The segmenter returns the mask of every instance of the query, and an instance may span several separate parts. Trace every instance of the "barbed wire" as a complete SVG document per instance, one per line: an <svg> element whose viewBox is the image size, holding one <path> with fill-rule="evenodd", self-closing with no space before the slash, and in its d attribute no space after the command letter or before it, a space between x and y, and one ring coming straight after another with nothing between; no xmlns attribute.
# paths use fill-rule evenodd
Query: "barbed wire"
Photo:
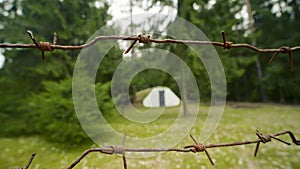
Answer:
<svg viewBox="0 0 300 169"><path fill-rule="evenodd" d="M234 43L226 40L225 32L222 32L222 36L223 42L209 41L186 40L168 39L154 39L149 36L142 35L134 36L118 36L114 35L110 36L98 36L93 39L89 42L81 45L57 45L57 35L58 34L54 33L53 40L52 44L48 42L38 42L31 31L29 29L27 32L34 44L18 44L0 43L0 48L37 48L41 51L42 59L45 59L45 51L52 51L56 49L59 50L78 50L90 47L91 46L100 41L109 40L119 40L132 41L131 45L124 52L124 54L128 53L134 46L137 42L145 44L152 43L164 43L187 44L210 45L222 47L225 49L238 48L247 48L256 52L263 53L274 53L269 62L270 64L275 60L276 56L280 53L284 53L288 54L289 60L289 65L291 72L293 69L293 62L292 51L300 50L300 46L291 47L285 46L278 48L262 49L252 45L248 44L244 44Z"/></svg>
<svg viewBox="0 0 300 169"><path fill-rule="evenodd" d="M71 164L65 169L72 169L82 160L89 154L93 152L99 152L103 154L113 155L114 154L121 154L122 156L124 169L127 169L127 163L125 153L128 152L144 153L155 152L169 152L192 153L197 153L204 152L206 155L209 161L212 165L216 165L215 164L212 158L208 153L207 149L221 147L228 147L244 145L252 144L256 144L254 152L254 156L256 157L259 149L260 143L265 144L269 142L273 139L287 145L291 145L291 143L285 141L277 137L283 135L288 135L294 144L298 146L300 145L300 140L297 140L294 134L290 131L284 131L273 134L264 134L257 130L256 133L258 139L250 141L233 142L229 143L210 144L204 145L206 144L199 143L190 133L190 136L194 144L185 146L182 148L169 148L165 147L161 148L129 148L125 147L126 134L125 134L121 145L116 145L105 147L95 148L91 148L86 150ZM34 152L25 168L20 169L28 169L28 168L32 161L35 156Z"/></svg>
<svg viewBox="0 0 300 169"><path fill-rule="evenodd" d="M33 153L30 158L25 167L17 168L14 169L28 169L30 166L33 160L36 155L36 153Z"/></svg>

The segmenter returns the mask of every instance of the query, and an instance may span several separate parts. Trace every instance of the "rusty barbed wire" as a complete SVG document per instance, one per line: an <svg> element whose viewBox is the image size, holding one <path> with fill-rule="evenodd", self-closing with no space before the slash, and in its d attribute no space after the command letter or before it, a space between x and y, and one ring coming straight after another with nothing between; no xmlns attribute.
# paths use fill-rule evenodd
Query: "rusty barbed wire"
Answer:
<svg viewBox="0 0 300 169"><path fill-rule="evenodd" d="M33 160L36 155L36 153L33 153L30 158L25 167L17 168L12 168L15 169L28 169L30 166Z"/></svg>
<svg viewBox="0 0 300 169"><path fill-rule="evenodd" d="M118 145L105 147L101 148L91 148L87 150L79 157L68 167L65 169L71 169L73 168L83 159L90 153L95 152L99 152L105 154L111 155L116 154L122 154L123 159L123 163L124 169L127 169L127 164L125 154L125 152L138 152L136 153L143 152L167 152L194 153L205 152L206 155L208 159L212 165L216 165L215 164L212 158L209 154L207 150L207 149L211 148L224 147L228 147L244 145L252 144L256 144L254 155L256 158L259 148L261 141L264 145L265 144L269 142L273 139L287 145L291 145L291 143L289 143L277 137L279 136L288 134L294 144L299 146L300 144L300 140L297 140L294 134L290 131L286 131L280 132L273 134L264 134L257 130L256 134L258 138L257 140L237 142L227 143L213 144L209 144L205 145L197 142L195 138L191 135L190 136L194 143L195 144L184 146L184 148L126 148L124 145L126 137L126 135L124 135L124 139L123 140L122 145Z"/></svg>
<svg viewBox="0 0 300 169"><path fill-rule="evenodd" d="M33 44L18 44L0 43L0 48L37 48L41 51L42 59L45 59L45 51L52 51L56 49L63 50L78 50L90 47L91 46L100 41L109 40L119 40L132 41L131 45L124 52L124 54L128 53L134 46L137 42L145 44L152 43L164 43L187 44L210 45L222 47L225 49L238 48L247 48L256 52L263 53L274 53L274 54L269 61L271 64L279 53L284 53L288 54L289 60L289 64L290 70L293 70L293 62L292 51L300 50L300 46L291 47L285 46L278 48L262 49L252 45L248 44L244 44L234 43L226 40L225 33L226 32L222 32L222 36L223 42L209 41L186 40L168 39L154 39L149 36L142 35L134 36L118 36L114 35L110 36L98 36L93 39L89 42L81 45L56 45L57 39L57 35L58 34L54 33L53 43L45 42L38 42L30 30L26 31L33 42Z"/></svg>

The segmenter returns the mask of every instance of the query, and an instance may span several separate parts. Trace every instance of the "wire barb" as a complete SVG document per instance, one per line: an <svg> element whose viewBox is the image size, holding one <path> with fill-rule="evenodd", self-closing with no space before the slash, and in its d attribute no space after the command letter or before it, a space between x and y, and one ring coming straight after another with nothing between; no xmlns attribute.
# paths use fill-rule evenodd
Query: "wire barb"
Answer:
<svg viewBox="0 0 300 169"><path fill-rule="evenodd" d="M290 47L286 46L283 46L279 48L279 51L276 51L273 55L269 61L269 64L273 62L280 51L282 53L287 53L289 58L289 65L290 71L293 71L293 64L292 49Z"/></svg>
<svg viewBox="0 0 300 169"><path fill-rule="evenodd" d="M125 50L124 54L126 54L130 52L130 51L136 43L138 40L134 40L128 48L129 49Z"/></svg>
<svg viewBox="0 0 300 169"><path fill-rule="evenodd" d="M37 48L41 51L42 59L43 60L45 59L45 55L44 52L47 51L53 51L54 49L49 42L42 42L38 43L32 32L33 31L27 30L27 32L32 40L36 47ZM55 45L57 40L56 33L54 33L53 44Z"/></svg>
<svg viewBox="0 0 300 169"><path fill-rule="evenodd" d="M147 36L142 35L138 35L134 41L133 39L133 41L129 47L128 46L127 50L124 51L124 55L125 54L129 53L132 48L133 48L137 41L139 41L139 43L148 44L150 41L150 36L149 35Z"/></svg>
<svg viewBox="0 0 300 169"><path fill-rule="evenodd" d="M123 148L124 148L123 153L122 152L123 165L124 169L127 169L127 165L125 153L125 147L124 149L125 144L126 138L126 134L125 132L122 144Z"/></svg>
<svg viewBox="0 0 300 169"><path fill-rule="evenodd" d="M31 156L31 157L28 162L26 166L25 165L24 169L28 169L34 158L36 154L37 153L33 153Z"/></svg>
<svg viewBox="0 0 300 169"><path fill-rule="evenodd" d="M126 134L125 132L124 137L122 143L122 145L109 146L111 149L112 147L112 153L115 154L122 154L123 164L124 169L127 169L127 165L125 153L125 147L124 147L126 139Z"/></svg>
<svg viewBox="0 0 300 169"><path fill-rule="evenodd" d="M279 52L276 51L271 58L268 63L271 64L275 59Z"/></svg>
<svg viewBox="0 0 300 169"><path fill-rule="evenodd" d="M266 134L262 134L261 132L257 130L256 133L256 134L259 139L259 140L256 145L256 147L254 152L254 156L256 157L259 149L260 143L261 142L265 144L266 143L271 141L271 135Z"/></svg>
<svg viewBox="0 0 300 169"><path fill-rule="evenodd" d="M35 39L33 34L32 31L28 30L27 31L27 32L29 36L32 40L34 44L35 44L38 49L39 47L39 45L36 39Z"/></svg>
<svg viewBox="0 0 300 169"><path fill-rule="evenodd" d="M225 33L223 30L222 32L223 44L223 48L226 49L230 49L232 47L233 43L231 42L226 41Z"/></svg>
<svg viewBox="0 0 300 169"><path fill-rule="evenodd" d="M206 149L205 145L197 142L195 138L190 134L191 139L192 139L195 144L193 145L189 145L184 147L185 149L188 148L193 148L189 150L191 150L191 151L195 153L200 152L205 152L206 155L210 162L213 166L215 165L211 157Z"/></svg>
<svg viewBox="0 0 300 169"><path fill-rule="evenodd" d="M25 167L17 168L14 169L28 169L30 166L36 154L37 153L32 153L32 154Z"/></svg>
<svg viewBox="0 0 300 169"><path fill-rule="evenodd" d="M300 141L296 140L296 139L293 133L289 131L286 131L279 133L271 135L269 134L263 134L257 130L256 135L257 135L259 139L256 146L254 153L255 158L257 155L260 143L261 142L265 144L266 143L271 141L271 139L274 139L278 141L287 145L291 145L291 143L289 143L277 137L277 136L287 134L289 134L292 140L295 145L300 145Z"/></svg>

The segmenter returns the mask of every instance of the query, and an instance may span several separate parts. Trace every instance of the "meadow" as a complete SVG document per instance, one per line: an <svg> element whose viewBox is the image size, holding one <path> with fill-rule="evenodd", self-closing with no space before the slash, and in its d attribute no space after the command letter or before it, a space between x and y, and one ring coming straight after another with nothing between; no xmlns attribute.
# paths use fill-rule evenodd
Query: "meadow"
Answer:
<svg viewBox="0 0 300 169"><path fill-rule="evenodd" d="M261 144L257 157L252 156L256 144L231 147L207 149L215 162L215 166L211 165L204 153L179 153L171 152L165 153L152 157L139 159L135 158L127 158L127 164L129 169L166 168L182 168L191 169L195 168L199 169L212 168L221 169L230 168L234 169L247 168L256 169L254 168L275 169L273 168L295 169L300 168L300 147L293 144L289 146L274 140L265 144ZM300 123L300 107L291 105L242 103L227 103L221 120L217 128L213 134L204 144L233 142L237 141L256 140L257 136L255 134L257 128L262 132L271 134L286 130L291 130L300 140L300 132L299 127ZM77 146L78 145L67 145L51 143L37 136L30 136L28 137L0 138L0 149L2 150L0 154L0 169L24 167L32 153L36 152L37 154L30 167L31 169L52 168L64 168L71 164L85 149L98 146L94 144ZM129 121L117 121L115 116L108 120L112 126L121 132L125 131L134 133L138 135L144 133L149 134L162 131L177 118L177 114L174 108L168 108L155 122L156 129L147 132L147 125L137 127ZM106 168L119 169L123 167L122 158L117 155L108 155L97 153L91 153L74 168L94 169ZM196 122L190 133L195 134L201 132L201 125L197 125L203 122L205 116L205 112L209 109L209 105L201 105L199 117ZM182 147L188 144L192 144L191 139L187 136L175 147ZM292 142L288 136L284 135L279 137L288 142Z"/></svg>

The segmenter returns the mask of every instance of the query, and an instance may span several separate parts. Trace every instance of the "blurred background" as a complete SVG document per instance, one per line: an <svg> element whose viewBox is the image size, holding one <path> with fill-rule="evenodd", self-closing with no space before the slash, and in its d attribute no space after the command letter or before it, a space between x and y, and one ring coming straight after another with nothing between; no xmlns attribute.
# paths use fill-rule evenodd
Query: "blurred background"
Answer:
<svg viewBox="0 0 300 169"><path fill-rule="evenodd" d="M247 43L262 48L278 48L282 46L300 46L300 0L230 0L226 1L210 0L127 0L121 1L109 0L0 0L0 43L32 43L25 30L31 30L39 41L52 41L54 31L58 36L57 45L79 45L85 43L94 32L117 19L127 16L131 17L144 12L161 13L172 17L166 19L166 25L173 22L176 16L187 20L203 31L210 40L222 42L221 31L225 31L227 40L236 43ZM44 62L40 57L40 51L31 49L0 49L0 146L1 150L0 168L23 167L33 151L39 154L32 164L31 168L62 168L71 163L85 149L96 146L83 131L78 121L73 107L72 92L72 75L75 62L80 51L75 50L69 51L56 50L47 53ZM251 50L238 48L227 50L216 47L225 70L227 85L227 103L223 117L217 130L208 143L216 143L249 140L256 139L254 130L258 128L273 133L283 130L292 130L300 136L299 126L300 114L299 102L300 98L300 50L293 52L294 70L289 72L288 55L280 53L271 65L267 63L273 54L257 53ZM235 148L210 150L218 168L300 168L300 149L295 146L289 148L274 141L271 146L266 145L257 158L252 157L254 147L243 146ZM143 45L136 45L134 50L123 56L123 52L129 44L120 43L109 51L98 70L95 88L99 107L109 122L122 131L142 132L147 126L132 129L129 121L120 120L121 116L116 111L110 95L110 87L114 70L124 60L132 60L142 56L134 57L134 53L140 49L150 47ZM178 86L172 77L161 71L150 69L141 72L132 80L129 94L132 102L138 109L143 109L142 100L153 86L168 86L178 97L182 98ZM129 168L212 168L204 155L184 155L173 153L142 160L132 159L129 163ZM169 44L158 46L174 53L184 53L185 57L181 58L190 68L196 78L201 96L201 101L205 103L200 110L204 114L208 111L211 94L209 78L203 65L194 53L185 46ZM121 158L96 154L91 156L80 164L77 168L122 168ZM166 114L157 122L158 128L167 121L171 124L176 117L177 110L168 107ZM198 133L202 130L196 126L191 132ZM140 27L138 23L132 23L129 28ZM181 146L191 142L187 137ZM128 35L138 35L128 29Z"/></svg>

